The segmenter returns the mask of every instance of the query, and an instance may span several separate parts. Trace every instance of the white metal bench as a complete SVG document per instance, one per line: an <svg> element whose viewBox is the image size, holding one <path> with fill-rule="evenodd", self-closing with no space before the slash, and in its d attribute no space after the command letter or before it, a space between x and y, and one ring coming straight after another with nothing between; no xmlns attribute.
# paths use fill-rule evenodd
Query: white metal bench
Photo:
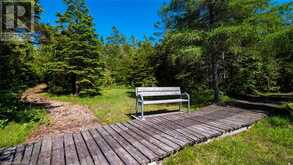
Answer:
<svg viewBox="0 0 293 165"><path fill-rule="evenodd" d="M162 104L179 103L179 110L181 110L182 103L185 102L188 104L188 112L190 109L190 95L187 93L181 93L181 91L180 87L139 87L137 88L136 89L136 116L143 120L144 116L144 105L155 104ZM168 99L161 99L158 97L162 97L165 96L173 96L176 98ZM138 116L139 110L140 109L140 116ZM157 98L155 99L148 99L150 98ZM185 96L185 98L182 97Z"/></svg>

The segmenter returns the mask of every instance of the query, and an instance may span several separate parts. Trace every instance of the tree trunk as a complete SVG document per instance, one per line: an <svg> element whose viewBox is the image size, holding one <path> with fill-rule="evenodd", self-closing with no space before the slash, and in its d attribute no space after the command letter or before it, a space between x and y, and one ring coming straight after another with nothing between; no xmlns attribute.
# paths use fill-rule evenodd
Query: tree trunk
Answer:
<svg viewBox="0 0 293 165"><path fill-rule="evenodd" d="M218 79L218 67L216 55L214 55L216 54L212 55L212 78L213 82L212 85L213 83L214 97L214 102L218 102L219 100L219 94Z"/></svg>
<svg viewBox="0 0 293 165"><path fill-rule="evenodd" d="M77 80L77 77L78 76L74 75L72 77L72 92L75 96L79 96L80 93L79 90L80 92L78 82Z"/></svg>
<svg viewBox="0 0 293 165"><path fill-rule="evenodd" d="M209 55L211 55L212 65L212 78L213 84L212 82L214 93L214 102L218 102L219 100L219 95L218 78L218 67L217 54L214 52L213 52ZM215 22L215 16L214 5L215 5L213 1L209 1L208 3L209 21L209 31L211 31Z"/></svg>

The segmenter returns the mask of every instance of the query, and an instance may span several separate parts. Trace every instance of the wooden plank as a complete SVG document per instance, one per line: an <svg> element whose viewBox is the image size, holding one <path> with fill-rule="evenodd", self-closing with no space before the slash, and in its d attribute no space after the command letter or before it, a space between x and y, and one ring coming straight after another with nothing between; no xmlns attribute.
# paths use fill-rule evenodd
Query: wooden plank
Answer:
<svg viewBox="0 0 293 165"><path fill-rule="evenodd" d="M65 155L64 151L65 153L64 147L65 149L64 144L64 136L62 135L58 136L57 136L52 139L52 163L50 164L55 165L65 165Z"/></svg>
<svg viewBox="0 0 293 165"><path fill-rule="evenodd" d="M21 162L21 164L29 164L30 162L31 157L33 149L33 144L27 144L25 148L25 150L23 158Z"/></svg>
<svg viewBox="0 0 293 165"><path fill-rule="evenodd" d="M220 124L229 128L233 128L231 129L234 130L238 128L239 126L237 124L233 123L228 123L224 121L219 120L222 118L217 114L219 112L214 112L212 113L207 114L209 115L204 115L200 116L194 113L189 114L188 116L186 115L187 118L196 119L197 117L197 119L201 118L199 119L204 119L219 123L222 123Z"/></svg>
<svg viewBox="0 0 293 165"><path fill-rule="evenodd" d="M158 118L153 118L149 120L151 120L159 123L160 121L160 125L164 125L164 127L166 127L170 129L172 129L178 132L184 136L185 138L190 139L191 143L197 143L202 141L203 139L200 137L199 137L192 132L188 129L174 123L169 121L170 120L166 120L162 118L156 117Z"/></svg>
<svg viewBox="0 0 293 165"><path fill-rule="evenodd" d="M21 144L19 145L17 145L16 148L16 152L14 156L13 163L14 164L20 164L24 154L25 149L25 145Z"/></svg>
<svg viewBox="0 0 293 165"><path fill-rule="evenodd" d="M116 165L120 165L124 164L123 162L111 148L107 143L100 135L95 129L93 129L89 130L89 131L95 140L101 150L104 154L107 159L110 165L111 164Z"/></svg>
<svg viewBox="0 0 293 165"><path fill-rule="evenodd" d="M201 126L195 125L196 124L192 121L187 119L181 120L172 120L167 117L169 116L163 116L161 117L171 121L184 127L186 127L194 132L200 136L203 136L205 139L215 137L221 134L220 132L211 131L204 128L199 127Z"/></svg>
<svg viewBox="0 0 293 165"><path fill-rule="evenodd" d="M194 120L199 122L203 122L207 124L208 125L213 126L214 129L219 128L223 130L225 130L225 132L234 130L238 128L239 126L238 124L227 122L223 120L220 119L220 117L216 117L219 115L213 116L215 115L212 115L208 117L204 116L199 117L199 116L194 117L190 117L189 119Z"/></svg>
<svg viewBox="0 0 293 165"><path fill-rule="evenodd" d="M200 122L213 127L215 128L219 128L217 129L222 130L223 133L228 132L233 130L233 127L228 126L222 123L216 122L213 120L208 119L198 116L194 117L189 118L189 119Z"/></svg>
<svg viewBox="0 0 293 165"><path fill-rule="evenodd" d="M37 141L39 142L34 143L33 151L31 157L30 164L35 165L37 164L39 156L42 143L42 141Z"/></svg>
<svg viewBox="0 0 293 165"><path fill-rule="evenodd" d="M126 141L131 144L138 150L147 157L150 161L151 162L156 160L157 156L155 153L145 146L140 142L136 139L127 133L127 131L123 131L119 126L115 125L111 125L110 127L117 132L117 134L121 135Z"/></svg>
<svg viewBox="0 0 293 165"><path fill-rule="evenodd" d="M49 137L44 137L42 141L42 144L40 152L38 164L41 165L50 165L52 148L52 138L48 136Z"/></svg>
<svg viewBox="0 0 293 165"><path fill-rule="evenodd" d="M76 149L76 146L75 146L72 134L67 133L67 134L64 135L64 140L65 154L65 158L66 164L74 165L78 165L80 164L79 161Z"/></svg>
<svg viewBox="0 0 293 165"><path fill-rule="evenodd" d="M117 133L109 126L104 126L104 128L108 133L112 135L115 140L129 152L127 153L129 153L141 164L146 164L151 161L138 150L133 146L125 139Z"/></svg>
<svg viewBox="0 0 293 165"><path fill-rule="evenodd" d="M141 130L142 131L152 136L158 140L166 144L171 147L175 150L176 150L180 149L180 145L177 143L180 143L180 141L168 135L163 132L153 129L153 128L143 124L139 121L130 121L129 123L134 126Z"/></svg>
<svg viewBox="0 0 293 165"><path fill-rule="evenodd" d="M189 118L185 118L182 120L180 115L176 116L168 116L164 117L172 121L178 121L178 119L181 121L187 122L191 124L189 125L193 125L192 127L198 130L200 130L200 132L205 132L211 135L212 137L217 136L218 136L224 133L222 130L220 130L217 128L212 127L205 124L203 124L200 122L192 120Z"/></svg>
<svg viewBox="0 0 293 165"><path fill-rule="evenodd" d="M142 137L136 133L135 132L124 125L120 123L118 123L117 126L121 128L124 131L130 135L138 141L142 143L142 144L148 148L154 153L156 153L157 157L155 158L163 158L166 154L167 156L167 152L163 150L159 147L158 147L147 140L146 139L145 137Z"/></svg>
<svg viewBox="0 0 293 165"><path fill-rule="evenodd" d="M94 163L94 164L98 165L100 164L104 165L108 165L109 164L100 149L91 135L88 131L87 129L86 131L82 131L81 133L89 149L89 151L92 156Z"/></svg>
<svg viewBox="0 0 293 165"><path fill-rule="evenodd" d="M105 140L116 154L122 159L125 164L134 165L140 164L122 147L106 130L102 127L98 127L97 130L100 134Z"/></svg>
<svg viewBox="0 0 293 165"><path fill-rule="evenodd" d="M161 131L165 133L166 134L170 135L170 136L179 140L178 143L179 145L183 146L187 144L191 144L189 143L191 142L187 136L187 138L175 130L174 129L170 129L166 127L165 127L159 123L153 123L149 120L146 120L142 121L138 121L141 123L149 126L159 131ZM135 121L137 121L136 119Z"/></svg>
<svg viewBox="0 0 293 165"><path fill-rule="evenodd" d="M160 120L163 120L167 122L169 123L167 124L172 124L173 122L173 125L178 126L180 126L184 131L188 131L188 132L193 134L194 135L199 138L200 141L206 141L207 139L207 137L198 131L193 128L192 129L192 125L187 123L186 124L184 120L178 121L172 121L167 119L162 116L157 118ZM180 123L181 122L183 123Z"/></svg>
<svg viewBox="0 0 293 165"><path fill-rule="evenodd" d="M173 148L158 140L152 136L147 134L140 130L136 127L130 124L124 124L124 126L128 128L140 136L142 136L144 139L157 146L163 150L168 154L172 153L174 150Z"/></svg>
<svg viewBox="0 0 293 165"><path fill-rule="evenodd" d="M232 120L228 120L233 117L234 115L235 117L235 114L231 115L229 114L228 116L227 112L219 112L216 117L217 119L215 120L220 121L233 126L233 125L236 126L236 129L240 127L244 126L245 122L243 122L239 120L231 121Z"/></svg>
<svg viewBox="0 0 293 165"><path fill-rule="evenodd" d="M81 165L93 165L94 163L89 152L85 143L80 133L74 133L73 136L74 141L77 151L79 160Z"/></svg>

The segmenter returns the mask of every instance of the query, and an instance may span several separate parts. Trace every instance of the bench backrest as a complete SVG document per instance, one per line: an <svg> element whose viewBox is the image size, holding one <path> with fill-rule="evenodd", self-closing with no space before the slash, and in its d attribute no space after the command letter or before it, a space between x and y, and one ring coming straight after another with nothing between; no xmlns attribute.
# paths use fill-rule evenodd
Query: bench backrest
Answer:
<svg viewBox="0 0 293 165"><path fill-rule="evenodd" d="M140 95L145 96L170 96L181 95L181 92L180 87L139 87L137 88L136 89L136 96Z"/></svg>

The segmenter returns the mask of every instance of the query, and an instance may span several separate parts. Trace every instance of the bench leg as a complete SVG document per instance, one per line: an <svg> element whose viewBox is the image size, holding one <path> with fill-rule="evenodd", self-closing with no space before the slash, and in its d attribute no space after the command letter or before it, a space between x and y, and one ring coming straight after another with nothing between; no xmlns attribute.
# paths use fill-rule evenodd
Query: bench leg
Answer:
<svg viewBox="0 0 293 165"><path fill-rule="evenodd" d="M188 112L190 112L190 100L188 100Z"/></svg>
<svg viewBox="0 0 293 165"><path fill-rule="evenodd" d="M181 101L179 104L179 111L181 111L182 103Z"/></svg>
<svg viewBox="0 0 293 165"><path fill-rule="evenodd" d="M136 103L135 107L136 113L136 117L138 114L138 100L136 98Z"/></svg>
<svg viewBox="0 0 293 165"><path fill-rule="evenodd" d="M144 120L144 105L145 104L141 103L141 120Z"/></svg>

